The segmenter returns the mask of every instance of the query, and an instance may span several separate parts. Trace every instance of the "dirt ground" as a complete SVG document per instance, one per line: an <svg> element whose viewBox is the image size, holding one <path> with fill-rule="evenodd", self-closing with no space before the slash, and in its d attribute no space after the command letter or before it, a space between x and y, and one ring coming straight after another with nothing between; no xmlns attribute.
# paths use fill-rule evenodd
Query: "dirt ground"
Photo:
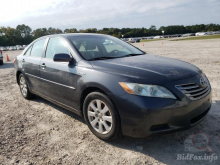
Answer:
<svg viewBox="0 0 220 165"><path fill-rule="evenodd" d="M90 132L82 118L37 96L34 100L29 101L25 100L21 95L15 80L13 64L12 59L21 52L19 51L8 51L4 52L4 58L7 53L12 61L0 66L0 164L91 164L155 164L219 164L220 154L220 72L220 39L215 39L211 40L179 41L171 41L165 40L161 41L157 41L142 43L135 44L136 46L149 53L175 58L189 62L199 67L205 72L211 83L213 95L213 105L207 117L198 125L186 131L140 139L125 137L112 142L105 142L98 139ZM203 158L206 160L189 160L188 154L194 155L193 159L199 159ZM186 157L182 161L181 155ZM201 139L195 143L195 139Z"/></svg>

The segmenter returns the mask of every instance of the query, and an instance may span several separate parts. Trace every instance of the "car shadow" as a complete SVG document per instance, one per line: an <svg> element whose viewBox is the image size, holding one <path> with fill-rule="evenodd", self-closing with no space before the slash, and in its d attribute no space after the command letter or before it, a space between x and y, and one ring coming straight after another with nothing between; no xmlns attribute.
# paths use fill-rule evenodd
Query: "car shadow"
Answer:
<svg viewBox="0 0 220 165"><path fill-rule="evenodd" d="M2 65L0 65L0 69L3 69L14 68L14 64L12 63L4 62L4 64Z"/></svg>
<svg viewBox="0 0 220 165"><path fill-rule="evenodd" d="M85 124L85 123L84 119L80 116L76 114L75 113L65 109L45 99L39 96L34 96L36 97L32 100L39 103L43 103L49 105L55 109L69 116L70 116L75 119Z"/></svg>
<svg viewBox="0 0 220 165"><path fill-rule="evenodd" d="M217 123L220 123L220 101L214 101L210 110L208 114L203 121L194 127L187 130L168 134L147 137L145 138L136 138L128 137L124 136L116 140L111 141L106 143L115 147L140 153L146 156L150 157L158 162L166 164L198 164L210 164L210 161L187 160L183 160L177 155L184 155L191 154L200 156L205 154L207 155L214 154L220 157L220 141L219 143L220 135L220 129ZM75 119L85 124L85 122L83 118L72 112L58 106L38 96L33 100L40 103L47 104L65 114L70 116ZM201 149L196 148L201 144L194 145L192 138L195 137L199 133L208 137L210 141L205 148ZM137 159L137 164L149 164L147 162L149 158L146 158L146 162L140 162L139 163ZM219 163L213 160L212 164L217 164Z"/></svg>

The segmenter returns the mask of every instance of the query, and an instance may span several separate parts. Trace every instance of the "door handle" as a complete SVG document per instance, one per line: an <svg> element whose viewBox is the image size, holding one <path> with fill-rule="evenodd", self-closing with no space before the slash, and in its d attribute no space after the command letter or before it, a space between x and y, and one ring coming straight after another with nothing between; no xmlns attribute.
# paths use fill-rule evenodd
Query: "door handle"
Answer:
<svg viewBox="0 0 220 165"><path fill-rule="evenodd" d="M46 66L44 62L42 65L41 63L41 68L44 69L46 68Z"/></svg>
<svg viewBox="0 0 220 165"><path fill-rule="evenodd" d="M25 62L24 58L22 61L23 62Z"/></svg>

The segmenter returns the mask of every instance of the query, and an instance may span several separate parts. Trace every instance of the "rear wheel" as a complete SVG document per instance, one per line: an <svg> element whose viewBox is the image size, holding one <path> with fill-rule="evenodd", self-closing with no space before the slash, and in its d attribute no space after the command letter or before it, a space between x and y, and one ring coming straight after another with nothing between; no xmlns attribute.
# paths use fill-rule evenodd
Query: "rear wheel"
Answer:
<svg viewBox="0 0 220 165"><path fill-rule="evenodd" d="M21 93L24 98L29 100L29 99L33 98L34 95L30 92L25 78L23 74L21 73L19 76L19 85Z"/></svg>
<svg viewBox="0 0 220 165"><path fill-rule="evenodd" d="M92 133L102 140L110 140L118 137L118 136L120 132L120 122L118 113L114 106L107 96L99 92L91 92L86 98L84 102L83 110L84 114L84 117L87 124Z"/></svg>
<svg viewBox="0 0 220 165"><path fill-rule="evenodd" d="M3 65L3 60L1 60L0 63L0 65Z"/></svg>

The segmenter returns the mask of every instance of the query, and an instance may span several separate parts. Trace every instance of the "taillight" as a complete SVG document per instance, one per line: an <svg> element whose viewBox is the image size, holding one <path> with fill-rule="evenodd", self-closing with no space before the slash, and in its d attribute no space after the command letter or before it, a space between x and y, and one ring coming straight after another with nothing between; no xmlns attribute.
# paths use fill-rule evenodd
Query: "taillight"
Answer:
<svg viewBox="0 0 220 165"><path fill-rule="evenodd" d="M16 60L15 58L14 61L14 65L16 61Z"/></svg>

